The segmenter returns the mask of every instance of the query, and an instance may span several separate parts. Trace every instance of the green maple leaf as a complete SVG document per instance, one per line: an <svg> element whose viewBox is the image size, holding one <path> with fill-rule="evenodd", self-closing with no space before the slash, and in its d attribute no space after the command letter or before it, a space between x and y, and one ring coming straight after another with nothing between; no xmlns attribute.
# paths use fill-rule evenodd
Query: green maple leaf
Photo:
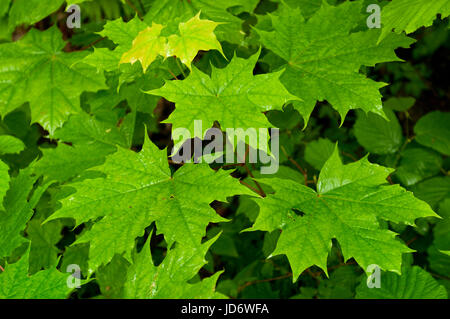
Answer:
<svg viewBox="0 0 450 319"><path fill-rule="evenodd" d="M307 122L316 102L327 100L339 113L343 121L348 111L359 107L366 112L370 111L383 116L381 96L379 89L386 85L369 79L359 72L361 66L373 66L377 63L391 61L400 61L395 54L394 49L398 47L408 47L414 40L391 33L385 40L378 44L379 30L374 29L357 32L351 32L359 24L362 2L346 2L336 7L323 2L322 7L306 22L299 10L285 7L279 16L272 16L272 22L274 30L270 32L257 30L265 47L269 49L286 61L285 70L280 80L291 93L303 99L303 102L296 102L294 105Z"/></svg>
<svg viewBox="0 0 450 319"><path fill-rule="evenodd" d="M214 31L219 24L213 21L200 19L200 11L196 16L184 23L185 22L179 23L179 31L180 35L176 34L170 35L167 40L166 52L166 56L176 56L186 65L191 69L191 63L192 61L200 50L206 51L214 49L220 51L223 56L222 48L214 33Z"/></svg>
<svg viewBox="0 0 450 319"><path fill-rule="evenodd" d="M431 26L439 13L441 15L441 19L443 19L450 15L450 0L393 0L383 8L381 15L382 28L382 32L380 37L380 41L386 37L393 29L395 33L400 33L404 31L408 34L413 32L423 26Z"/></svg>
<svg viewBox="0 0 450 319"><path fill-rule="evenodd" d="M62 208L48 219L65 218L72 218L76 220L77 225L90 220L94 221L101 217L76 243L90 242L89 263L92 270L109 261L117 254L123 254L129 260L136 238L144 234L144 229L155 220L159 231L165 235L166 241L170 244L176 241L185 246L197 247L205 233L206 226L211 222L222 222L226 220L215 213L209 205L214 200L225 201L228 196L251 193L223 170L215 172L206 165L184 165L172 176L167 160L166 150L160 150L147 139L142 150L138 153L122 148L107 158L105 163L97 169L107 176L104 178L90 179L71 184L77 191L62 201Z"/></svg>
<svg viewBox="0 0 450 319"><path fill-rule="evenodd" d="M166 42L166 38L160 36L161 30L165 27L162 25L153 23L151 27L148 27L140 32L137 37L133 40L133 44L131 49L123 54L119 63L129 63L133 64L139 60L145 73L151 63L155 60L157 56L163 53L165 48Z"/></svg>
<svg viewBox="0 0 450 319"><path fill-rule="evenodd" d="M54 221L41 225L44 219L40 218L33 218L28 224L26 231L28 238L31 242L30 247L29 266L29 270L32 274L44 268L45 269L56 265L57 261L57 255L59 251L55 245L59 242L62 237L61 231L63 227L62 223L59 221Z"/></svg>
<svg viewBox="0 0 450 319"><path fill-rule="evenodd" d="M120 61L124 53L131 49L133 41L141 31L148 27L148 25L141 21L137 16L128 22L124 22L121 18L111 21L107 21L102 31L98 33L100 35L109 39L114 42L118 46L112 50L105 48L94 48L94 52L87 56L84 60L85 63L103 70L112 71L118 69Z"/></svg>
<svg viewBox="0 0 450 319"><path fill-rule="evenodd" d="M0 155L7 154L15 154L19 153L25 149L25 146L23 142L19 139L13 136L9 135L1 135L0 138Z"/></svg>
<svg viewBox="0 0 450 319"><path fill-rule="evenodd" d="M31 25L43 19L60 8L64 1L65 0L15 0L10 10L9 15L9 23L8 28L11 32L17 25L24 24Z"/></svg>
<svg viewBox="0 0 450 319"><path fill-rule="evenodd" d="M263 112L275 109L280 109L288 100L299 100L289 93L279 80L282 71L274 73L253 75L253 70L258 59L259 52L248 59L234 57L226 68L220 69L213 67L211 77L194 67L190 75L184 81L167 81L162 88L150 91L147 93L163 97L175 103L176 109L165 122L172 123L172 129L181 128L188 129L192 137L204 138L194 131L194 121L201 120L204 125L212 126L217 120L222 128L241 128L245 130L249 128L268 128L272 126L267 119ZM257 144L249 146L257 148Z"/></svg>
<svg viewBox="0 0 450 319"><path fill-rule="evenodd" d="M0 233L0 257L9 256L17 246L27 241L21 234L26 227L27 223L33 215L33 210L40 198L50 184L38 187L30 197L30 193L38 177L32 175L32 168L27 168L19 172L18 176L12 178L9 189L4 199L4 211L0 210L0 225L2 225L2 230Z"/></svg>
<svg viewBox="0 0 450 319"><path fill-rule="evenodd" d="M210 277L194 283L188 283L206 263L204 257L209 248L216 240L219 236L216 237L201 245L195 248L182 246L177 243L175 247L167 252L167 254L162 263L157 267L153 265L151 254L148 243L143 248L141 252L135 255L133 265L128 269L126 282L124 288L124 298L143 299L160 299L169 298L173 299L214 298L221 298L223 296L215 292L216 281L222 272L218 272Z"/></svg>
<svg viewBox="0 0 450 319"><path fill-rule="evenodd" d="M61 51L65 44L57 27L42 32L33 29L29 32L20 41L0 45L0 62L2 66L0 73L0 114L5 115L26 102L30 102L31 113L33 122L38 122L53 135L55 129L63 125L69 115L80 111L80 94L85 91L95 91L105 88L103 75L96 73L95 69L83 63L78 63L88 54L84 52L65 53Z"/></svg>
<svg viewBox="0 0 450 319"><path fill-rule="evenodd" d="M416 141L421 144L428 147L432 148L441 153L445 155L450 156L450 129L448 126L450 119L450 112L443 112L435 111L427 114L419 119L416 124L414 128L414 132L416 135Z"/></svg>
<svg viewBox="0 0 450 319"><path fill-rule="evenodd" d="M397 234L389 230L380 228L379 219L412 225L418 217L437 216L426 203L417 199L410 193L398 185L386 186L386 178L394 170L367 162L367 157L357 162L346 165L341 164L337 147L321 171L316 191L292 180L270 179L270 186L275 190L275 194L262 199L256 199L261 211L252 229L270 231L277 229L283 229L273 255L284 254L288 256L295 279L307 268L315 264L327 272L327 257L334 237L339 242L345 261L353 257L364 270L371 264L377 264L382 269L400 272L403 253L412 252L409 248L395 238ZM305 216L298 216L295 211L303 212Z"/></svg>
<svg viewBox="0 0 450 319"><path fill-rule="evenodd" d="M19 261L13 264L7 264L5 268L4 272L0 272L0 299L62 299L67 298L72 288L69 288L67 284L67 279L69 275L60 272L54 268L41 271L38 272L33 275L28 275L29 255L29 248L26 253L21 257Z"/></svg>
<svg viewBox="0 0 450 319"><path fill-rule="evenodd" d="M402 275L398 275L390 272L382 272L380 278L381 285L380 288L368 288L366 277L358 287L356 291L356 298L363 299L447 299L447 290L435 280L431 275L421 268L417 266L412 267L404 267L402 271Z"/></svg>

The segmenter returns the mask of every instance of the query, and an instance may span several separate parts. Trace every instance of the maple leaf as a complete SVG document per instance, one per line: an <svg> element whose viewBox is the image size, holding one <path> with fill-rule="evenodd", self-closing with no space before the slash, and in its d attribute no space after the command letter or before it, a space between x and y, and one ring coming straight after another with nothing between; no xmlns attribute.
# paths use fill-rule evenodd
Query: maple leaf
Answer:
<svg viewBox="0 0 450 319"><path fill-rule="evenodd" d="M12 5L9 14L9 18L8 29L12 32L17 25L24 24L30 25L35 23L43 19L52 13L58 10L64 2L64 0L15 0Z"/></svg>
<svg viewBox="0 0 450 319"><path fill-rule="evenodd" d="M229 196L251 193L248 189L242 186L225 171L214 172L208 165L186 165L177 170L173 176L168 165L166 150L160 150L147 139L142 150L138 153L119 147L118 151L107 158L105 163L96 170L106 174L105 178L90 179L71 184L77 191L62 201L62 208L50 217L47 221L59 218L74 218L77 224L104 217L93 225L92 229L79 238L75 243L90 242L89 263L92 270L109 261L117 254L125 253L125 257L130 261L130 253L134 246L136 237L143 235L145 228L155 221L159 231L165 235L166 241L170 244L175 241L185 246L195 247L199 245L208 223L227 221L215 213L209 205L214 200L225 201Z"/></svg>
<svg viewBox="0 0 450 319"><path fill-rule="evenodd" d="M217 0L213 1L205 0L181 0L164 0L153 3L143 20L149 24L153 22L166 25L171 32L175 33L180 23L190 19L200 12L203 18L213 21L221 23L218 27L216 31L220 41L229 41L227 42L242 44L245 34L242 30L242 20L230 13L227 9L231 7L240 7L249 12L253 11L258 2L254 0Z"/></svg>
<svg viewBox="0 0 450 319"><path fill-rule="evenodd" d="M162 88L146 92L154 95L161 96L175 103L176 109L165 122L172 123L172 129L185 128L189 130L192 137L204 138L194 131L194 120L201 120L204 124L212 126L215 121L219 122L222 128L240 128L244 129L253 128L268 128L272 126L267 119L263 112L275 109L280 109L288 100L299 100L295 96L291 95L279 81L282 71L274 73L253 75L253 70L258 59L259 52L248 59L239 58L235 56L225 68L219 69L212 67L211 77L194 67L190 75L184 81L167 81ZM249 146L257 148L257 144Z"/></svg>
<svg viewBox="0 0 450 319"><path fill-rule="evenodd" d="M397 33L404 31L408 34L413 32L423 26L431 26L433 22L439 13L441 15L441 19L443 19L450 15L450 0L435 0L431 1L427 0L393 0L384 7L381 14L382 28L382 32L380 36L379 41L383 40L392 30Z"/></svg>
<svg viewBox="0 0 450 319"><path fill-rule="evenodd" d="M215 292L216 281L222 272L217 272L212 276L192 284L188 283L206 263L204 257L211 245L215 242L219 235L205 243L194 248L190 247L185 247L177 243L175 248L169 250L163 261L157 267L153 265L151 254L148 243L146 243L140 253L134 255L133 264L128 270L124 290L124 298L143 299L160 299L164 298L179 299L191 299L198 298L202 299L213 298L222 298L223 296Z"/></svg>
<svg viewBox="0 0 450 319"><path fill-rule="evenodd" d="M116 127L112 127L106 123L99 121L85 113L72 115L62 128L55 131L54 137L61 141L56 148L42 149L43 155L41 159L33 165L35 174L44 176L49 180L54 180L63 182L79 174L85 170L102 164L107 155L114 153L117 145L124 147L130 146L125 137ZM64 144L62 142L71 143L71 145Z"/></svg>
<svg viewBox="0 0 450 319"><path fill-rule="evenodd" d="M402 258L402 254L413 251L395 238L397 234L387 229L381 229L378 219L413 225L415 220L420 217L437 216L426 203L419 200L398 185L386 186L386 178L394 170L367 162L367 157L347 165L342 165L337 147L333 154L324 165L317 184L317 191L291 180L271 179L269 185L275 190L275 194L262 199L256 199L261 211L252 229L269 231L283 229L273 255L284 254L289 258L295 280L308 266L317 265L327 273L327 257L334 237L339 242L345 261L353 257L364 270L371 264L377 264L383 269L400 273ZM298 216L295 211L303 212L305 216Z"/></svg>
<svg viewBox="0 0 450 319"><path fill-rule="evenodd" d="M4 271L0 273L0 299L60 299L67 298L72 288L69 288L67 284L67 279L68 275L60 272L54 268L40 271L30 276L28 275L29 255L29 248L26 253L22 256L18 262L11 264L7 264Z"/></svg>
<svg viewBox="0 0 450 319"><path fill-rule="evenodd" d="M368 288L366 277L363 281L357 288L356 298L363 299L447 299L447 292L444 286L438 284L438 283L431 275L421 268L417 266L403 267L402 275L398 275L390 272L382 272L380 277L381 287L373 288Z"/></svg>
<svg viewBox="0 0 450 319"><path fill-rule="evenodd" d="M167 37L161 36L161 32L164 28L163 25L154 23L139 33L137 37L133 40L133 45L131 49L123 54L119 63L133 63L140 61L145 72L151 63L155 60L159 54L165 57L176 56L191 69L191 62L200 50L208 50L215 49L223 54L221 46L216 37L214 31L218 23L207 20L200 20L200 12L188 21L179 24L179 34L173 34Z"/></svg>
<svg viewBox="0 0 450 319"><path fill-rule="evenodd" d="M80 111L80 94L85 91L95 91L106 88L103 75L96 73L95 69L83 63L78 63L88 54L84 52L65 53L61 51L65 44L57 27L53 27L48 30L41 32L32 28L20 41L0 45L0 62L2 66L0 73L0 114L5 115L26 102L30 102L31 113L33 122L38 122L51 134L66 121L69 115Z"/></svg>
<svg viewBox="0 0 450 319"><path fill-rule="evenodd" d="M392 61L402 61L394 54L394 49L398 47L408 47L414 40L406 37L393 34L377 45L379 30L372 29L367 31L351 32L358 25L362 2L346 2L336 7L323 2L322 7L306 22L299 10L285 7L279 16L272 16L273 32L257 30L262 43L285 61L285 70L280 79L289 91L304 100L293 104L305 119L305 126L317 101L327 100L339 113L343 121L349 109L361 108L366 112L370 111L383 116L380 88L386 85L369 79L359 72L361 66L373 66L377 63Z"/></svg>

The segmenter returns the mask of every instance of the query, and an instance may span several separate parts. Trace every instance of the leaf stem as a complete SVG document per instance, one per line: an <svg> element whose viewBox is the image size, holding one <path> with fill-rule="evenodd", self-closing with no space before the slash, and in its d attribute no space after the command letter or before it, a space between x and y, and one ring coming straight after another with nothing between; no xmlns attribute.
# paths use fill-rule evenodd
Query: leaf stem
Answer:
<svg viewBox="0 0 450 319"><path fill-rule="evenodd" d="M305 185L307 185L308 180L307 171L300 166L293 158L288 155L286 150L285 150L284 146L280 146L281 149L283 153L288 159L301 173L304 177L305 181Z"/></svg>
<svg viewBox="0 0 450 319"><path fill-rule="evenodd" d="M183 69L181 64L178 59L179 58L174 59L176 60L176 63L181 72L183 76L183 78L186 78L186 75Z"/></svg>
<svg viewBox="0 0 450 319"><path fill-rule="evenodd" d="M140 19L143 19L143 15L142 14L130 0L125 0L125 1L128 5L130 7L134 10Z"/></svg>
<svg viewBox="0 0 450 319"><path fill-rule="evenodd" d="M237 292L239 293L240 292L247 287L251 285L261 283L274 281L288 278L292 276L292 273L291 272L275 277L266 279L256 280L247 282L239 287L238 288Z"/></svg>

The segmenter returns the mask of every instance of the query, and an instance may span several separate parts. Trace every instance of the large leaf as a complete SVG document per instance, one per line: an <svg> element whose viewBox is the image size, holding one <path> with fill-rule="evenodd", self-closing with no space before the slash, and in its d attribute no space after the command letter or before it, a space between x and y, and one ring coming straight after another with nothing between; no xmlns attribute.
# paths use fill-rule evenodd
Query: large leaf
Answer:
<svg viewBox="0 0 450 319"><path fill-rule="evenodd" d="M357 162L345 165L341 163L337 148L322 169L317 186L317 192L299 183L288 180L272 179L270 184L276 194L256 200L261 210L252 229L270 231L277 229L283 229L273 255L286 254L290 262L295 279L303 270L315 264L327 272L327 258L333 238L337 238L345 260L353 257L364 270L371 264L376 264L386 270L400 272L403 253L412 252L409 248L396 239L396 233L380 227L379 219L413 225L416 218L436 215L427 204L419 200L398 185L386 186L386 178L393 170L369 163L366 157ZM296 211L302 212L305 216L298 216Z"/></svg>
<svg viewBox="0 0 450 319"><path fill-rule="evenodd" d="M286 90L279 80L280 72L265 74L253 75L253 70L260 54L256 54L248 59L234 57L228 66L223 69L218 69L213 67L211 77L194 67L191 74L184 81L169 81L160 89L149 91L149 94L161 96L176 104L176 109L165 122L172 123L172 129L181 128L188 129L192 137L198 137L203 139L202 132L194 131L194 121L201 120L205 130L213 125L217 120L222 128L241 128L245 130L249 128L268 128L272 126L267 119L263 112L273 109L280 109L288 101L297 99ZM256 148L258 145L250 145Z"/></svg>
<svg viewBox="0 0 450 319"><path fill-rule="evenodd" d="M416 135L416 140L421 144L432 148L445 155L450 156L450 128L448 124L450 121L450 112L442 112L437 111L426 114L415 124L414 131Z"/></svg>

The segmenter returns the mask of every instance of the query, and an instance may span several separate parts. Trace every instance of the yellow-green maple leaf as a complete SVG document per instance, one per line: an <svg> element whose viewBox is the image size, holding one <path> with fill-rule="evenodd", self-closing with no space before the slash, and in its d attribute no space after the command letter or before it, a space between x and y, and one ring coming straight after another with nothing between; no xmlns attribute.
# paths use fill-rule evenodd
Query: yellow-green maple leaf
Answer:
<svg viewBox="0 0 450 319"><path fill-rule="evenodd" d="M190 70L192 61L200 50L208 50L215 49L223 54L221 46L214 33L215 28L220 24L213 21L200 19L200 11L197 15L185 23L179 23L179 29L180 35L175 34L168 37L168 42L166 48L166 57L177 56Z"/></svg>
<svg viewBox="0 0 450 319"><path fill-rule="evenodd" d="M148 27L139 33L137 37L134 39L133 44L131 49L123 54L121 58L120 63L129 63L133 64L138 61L140 61L145 72L151 63L155 60L157 56L161 54L164 50L167 38L160 36L161 30L165 27L162 25L153 23L151 27Z"/></svg>

